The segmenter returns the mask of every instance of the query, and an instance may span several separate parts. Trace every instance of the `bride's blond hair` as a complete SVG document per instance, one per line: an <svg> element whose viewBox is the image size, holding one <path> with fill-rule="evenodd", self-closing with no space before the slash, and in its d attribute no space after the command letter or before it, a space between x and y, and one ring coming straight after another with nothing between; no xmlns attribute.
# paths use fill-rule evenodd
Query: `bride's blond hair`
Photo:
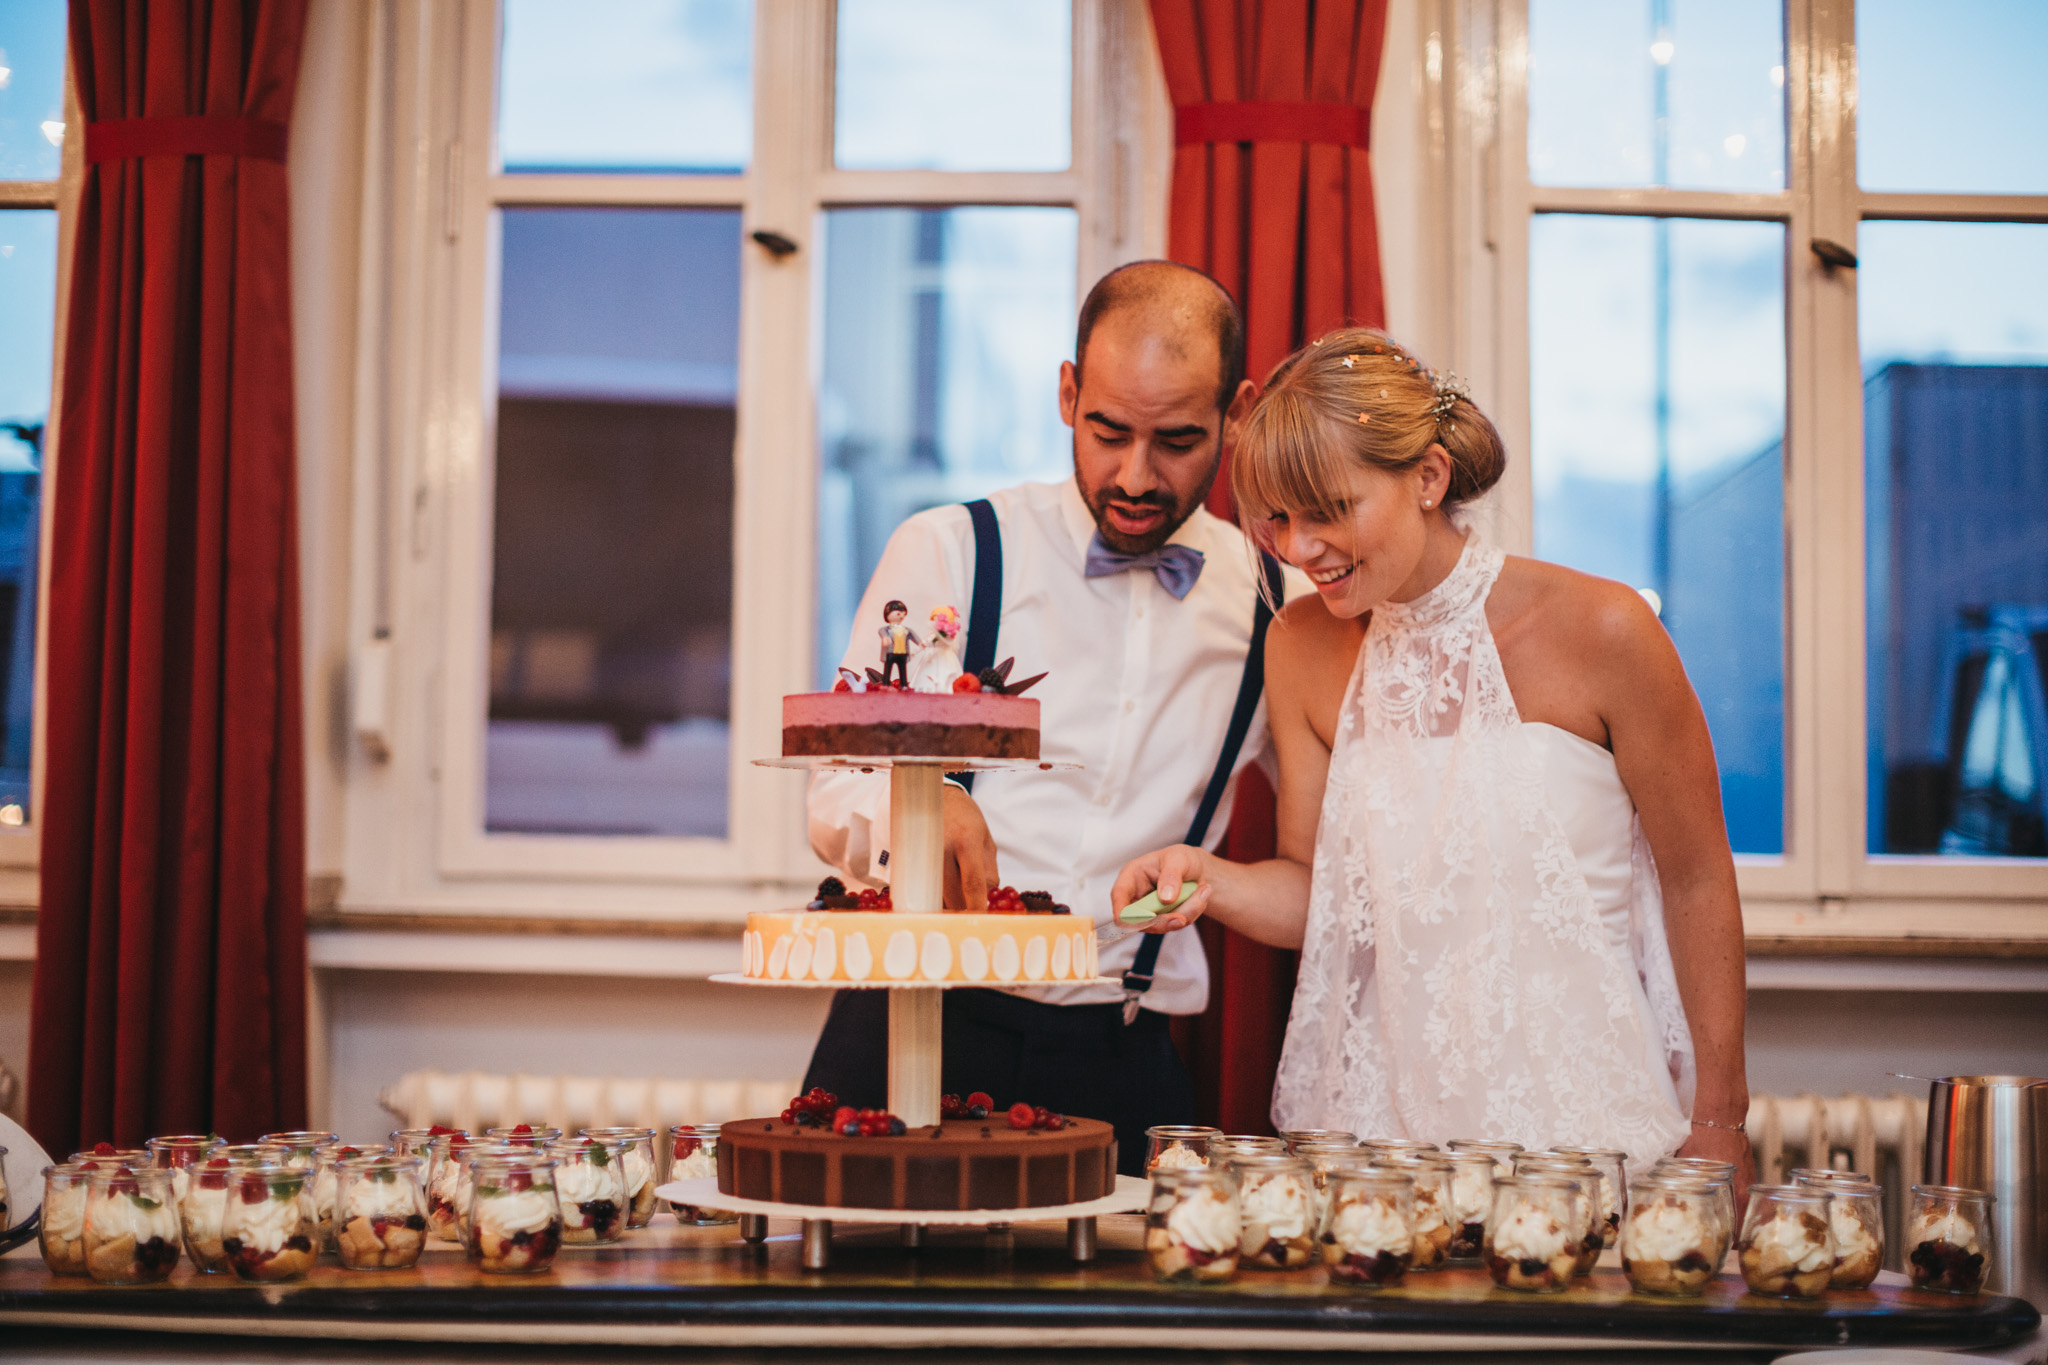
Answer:
<svg viewBox="0 0 2048 1365"><path fill-rule="evenodd" d="M1412 468L1434 443L1446 451L1452 468L1445 506L1468 502L1492 488L1504 471L1507 453L1493 424L1471 401L1455 377L1428 370L1404 348L1377 329L1349 328L1330 333L1287 357L1271 373L1238 438L1232 461L1232 486L1242 523L1258 539L1275 513L1299 514L1326 521L1336 519L1349 468L1364 464L1396 474Z"/></svg>

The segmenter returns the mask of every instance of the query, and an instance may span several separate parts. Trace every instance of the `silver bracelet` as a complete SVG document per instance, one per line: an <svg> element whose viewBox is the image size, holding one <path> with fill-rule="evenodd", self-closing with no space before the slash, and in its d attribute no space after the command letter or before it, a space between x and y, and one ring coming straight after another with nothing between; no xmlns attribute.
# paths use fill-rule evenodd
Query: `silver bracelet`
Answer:
<svg viewBox="0 0 2048 1365"><path fill-rule="evenodd" d="M1708 1120L1691 1119L1690 1123L1694 1126L1703 1126L1722 1131L1727 1131L1746 1135L1746 1122L1733 1125L1722 1124Z"/></svg>

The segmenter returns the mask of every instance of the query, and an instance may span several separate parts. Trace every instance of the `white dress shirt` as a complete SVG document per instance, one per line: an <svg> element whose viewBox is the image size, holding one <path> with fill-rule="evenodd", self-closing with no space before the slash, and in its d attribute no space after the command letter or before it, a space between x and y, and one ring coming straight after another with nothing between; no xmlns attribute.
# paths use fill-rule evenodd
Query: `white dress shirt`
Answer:
<svg viewBox="0 0 2048 1365"><path fill-rule="evenodd" d="M1258 590L1255 562L1237 528L1200 509L1170 539L1203 552L1203 572L1185 600L1175 600L1147 569L1085 579L1083 562L1096 526L1072 480L1020 486L991 495L1002 535L1003 587L996 661L1015 656L1012 679L1048 672L1029 694L1041 703L1041 758L1082 765L1077 771L983 772L972 791L994 837L1003 881L1022 890L1045 890L1080 916L1107 919L1114 878L1130 858L1183 840L1219 756L1243 674ZM858 674L872 665L871 625L887 600L902 599L914 621L947 604L969 616L975 554L970 516L961 505L946 505L912 516L893 534L863 597L844 662ZM807 798L811 842L819 856L860 882L887 882L888 786L887 774L815 774ZM1208 969L1196 934L1167 934L1144 1007L1170 1014L1199 1013L1207 1005ZM1228 826L1237 771L1269 754L1271 743L1263 699L1205 840L1212 847ZM1034 998L1060 1004L1114 1002L1122 997L1116 986L1030 992ZM1132 963L1140 938L1134 935L1101 951L1101 974L1116 978ZM1289 569L1288 595L1307 589L1306 581Z"/></svg>

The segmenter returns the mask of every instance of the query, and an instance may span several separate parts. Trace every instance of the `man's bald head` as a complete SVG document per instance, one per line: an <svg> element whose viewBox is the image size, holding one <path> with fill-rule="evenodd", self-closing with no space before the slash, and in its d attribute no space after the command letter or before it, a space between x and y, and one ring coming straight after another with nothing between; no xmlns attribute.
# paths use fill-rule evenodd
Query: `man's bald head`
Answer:
<svg viewBox="0 0 2048 1365"><path fill-rule="evenodd" d="M1216 405L1219 412L1229 407L1246 373L1244 326L1241 313L1228 291L1206 273L1172 261L1152 260L1130 263L1105 275L1090 291L1080 310L1074 362L1078 381L1092 334L1099 323L1113 317L1184 357L1199 354L1214 344L1219 366Z"/></svg>

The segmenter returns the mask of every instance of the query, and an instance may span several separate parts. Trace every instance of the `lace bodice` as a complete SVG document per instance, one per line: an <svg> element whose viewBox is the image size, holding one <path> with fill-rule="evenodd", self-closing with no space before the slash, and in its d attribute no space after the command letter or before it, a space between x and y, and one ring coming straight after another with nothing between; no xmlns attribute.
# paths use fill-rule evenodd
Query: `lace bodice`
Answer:
<svg viewBox="0 0 2048 1365"><path fill-rule="evenodd" d="M1328 1127L1441 1142L1458 1137L1508 1138L1536 1148L1571 1143L1621 1148L1641 1162L1667 1155L1687 1136L1692 1050L1665 939L1656 872L1617 775L1602 792L1597 781L1558 775L1514 706L1484 612L1505 556L1473 533L1452 573L1416 601L1375 608L1339 714L1316 845L1301 966L1275 1092L1274 1119L1279 1128ZM1604 923L1572 837L1601 865L1603 890L1626 899Z"/></svg>

